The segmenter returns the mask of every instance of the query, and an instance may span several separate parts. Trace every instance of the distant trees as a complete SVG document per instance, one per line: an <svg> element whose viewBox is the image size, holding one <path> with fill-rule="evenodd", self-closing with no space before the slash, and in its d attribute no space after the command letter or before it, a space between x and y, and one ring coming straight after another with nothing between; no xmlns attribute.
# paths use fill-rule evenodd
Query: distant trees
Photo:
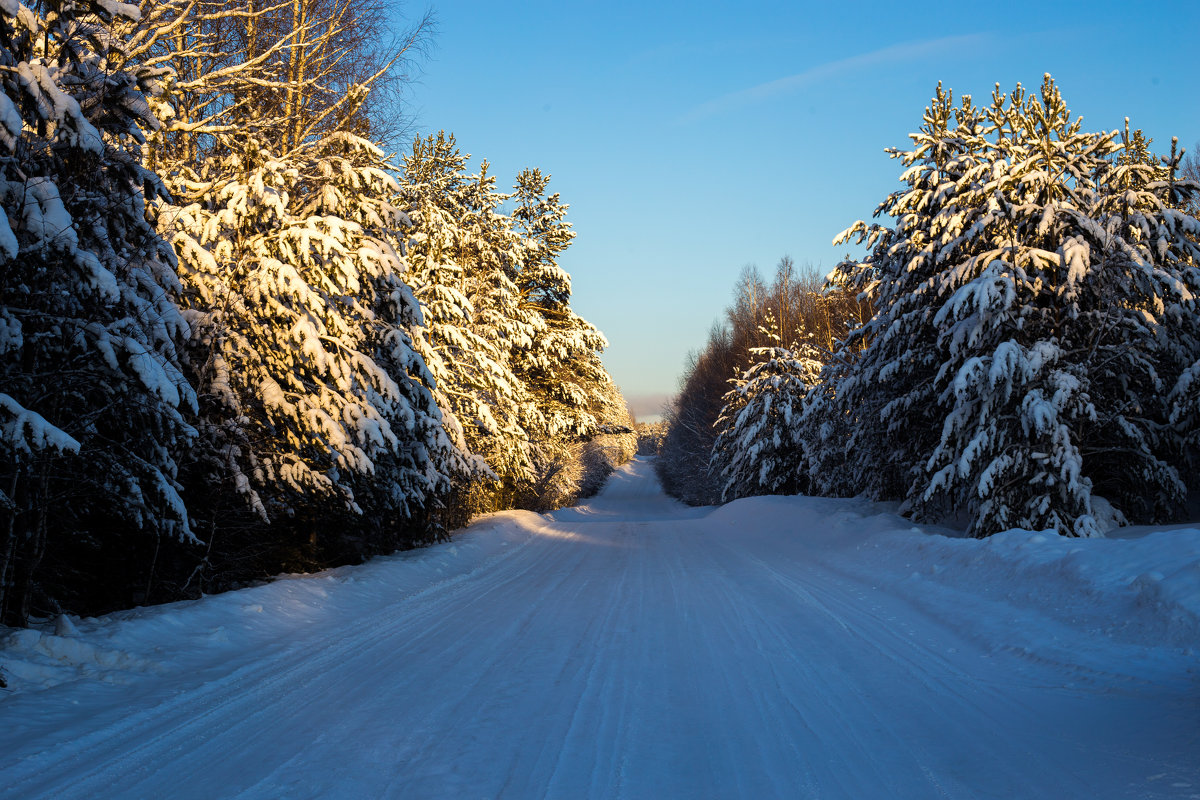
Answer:
<svg viewBox="0 0 1200 800"><path fill-rule="evenodd" d="M835 343L870 314L869 306L842 292L821 292L821 278L811 270L798 270L790 256L781 259L772 282L768 284L754 267L745 269L734 290L734 302L726 311L726 324L713 326L705 350L691 357L681 381L681 388L667 417L668 429L663 440L656 468L666 491L692 504L719 503L726 487L724 456L717 456L718 469L713 470L714 447L718 434L717 422L722 416L731 382L746 380L745 372L765 353L785 342L824 361ZM755 384L764 389L767 383Z"/></svg>
<svg viewBox="0 0 1200 800"><path fill-rule="evenodd" d="M485 163L473 174L447 135L418 139L401 172L382 149L402 128L390 95L403 85L401 66L425 42L428 18L394 40L386 34L391 10L382 0L301 0L285 3L146 0L141 8L115 3L50 4L43 17L15 3L0 10L0 206L0 419L0 624L23 624L31 613L87 612L204 592L277 573L348 561L435 539L476 512L511 506L550 507L591 492L635 447L625 404L598 359L604 336L570 310L570 277L556 262L572 239L565 206L536 169L521 173L513 194L498 191Z"/></svg>
<svg viewBox="0 0 1200 800"><path fill-rule="evenodd" d="M801 423L804 401L816 382L822 366L821 353L812 345L807 343L788 347L751 348L753 363L733 383L733 388L724 395L722 411L715 424L717 435L713 445L710 469L718 475L723 500L762 494L794 494L808 487L808 471Z"/></svg>
<svg viewBox="0 0 1200 800"><path fill-rule="evenodd" d="M637 455L657 456L661 448L667 429L667 424L664 419L653 423L635 422L635 430L637 437Z"/></svg>

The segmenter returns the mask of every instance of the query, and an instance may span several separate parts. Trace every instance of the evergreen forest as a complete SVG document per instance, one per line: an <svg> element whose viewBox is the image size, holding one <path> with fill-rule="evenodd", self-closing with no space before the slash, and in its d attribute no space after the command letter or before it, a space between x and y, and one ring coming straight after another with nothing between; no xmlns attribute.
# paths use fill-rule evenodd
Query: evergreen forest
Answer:
<svg viewBox="0 0 1200 800"><path fill-rule="evenodd" d="M413 137L402 100L412 67L432 39L430 16L399 32L386 0L143 0L62 0L26 5L0 4L0 577L0 624L19 626L60 613L89 614L201 595L442 540L475 515L503 509L553 510L591 495L634 452L657 453L656 470L666 491L694 506L765 494L850 495L895 502L915 521L953 521L980 537L1017 527L1093 538L1116 526L1181 520L1200 485L1200 162L1173 142L1158 151L1140 129L1087 130L1048 74L1039 88L996 89L983 103L939 85L907 147L891 150L900 186L834 240L859 250L824 275L785 256L771 276L744 269L725 317L690 361L663 427L636 426L600 357L606 337L572 308L572 279L560 262L575 237L566 204L539 167L500 177L446 131Z"/></svg>
<svg viewBox="0 0 1200 800"><path fill-rule="evenodd" d="M408 137L401 99L410 67L430 40L430 17L393 36L392 8L380 0L144 0L140 6L109 0L59 0L27 5L0 4L0 468L0 624L19 626L66 610L79 615L197 596L292 572L313 570L442 539L472 515L504 508L550 509L591 493L637 447L624 401L598 358L606 338L571 308L571 277L558 263L574 236L564 203L537 167L501 181L483 160L475 169L451 133Z"/></svg>
<svg viewBox="0 0 1200 800"><path fill-rule="evenodd" d="M1051 76L1035 90L995 91L983 104L939 86L907 148L887 151L900 164L899 187L881 201L871 222L858 221L834 240L864 247L862 258L847 257L823 279L784 258L770 283L752 268L741 275L725 322L715 325L704 349L691 359L670 412L657 467L665 488L690 504L714 503L752 495L800 493L894 501L915 520L961 524L978 537L1016 528L1093 538L1118 525L1179 521L1200 481L1200 220L1200 162L1173 143L1161 154L1140 130L1089 131L1071 112Z"/></svg>

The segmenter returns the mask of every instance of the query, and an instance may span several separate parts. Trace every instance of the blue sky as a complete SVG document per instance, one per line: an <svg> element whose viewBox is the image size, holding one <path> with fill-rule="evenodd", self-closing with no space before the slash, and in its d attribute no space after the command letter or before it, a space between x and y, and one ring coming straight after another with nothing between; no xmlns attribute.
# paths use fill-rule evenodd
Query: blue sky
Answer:
<svg viewBox="0 0 1200 800"><path fill-rule="evenodd" d="M897 184L898 164L884 155L884 147L905 146L938 82L984 100L998 81L1006 92L1019 81L1034 89L1049 71L1088 130L1113 130L1128 116L1165 150L1174 134L1190 149L1200 138L1200 3L1035 2L973 3L587 2L498 2L443 0L432 7L439 21L433 47L408 98L415 131L453 131L463 151L488 159L502 182L527 165L541 167L568 204L578 238L561 263L573 275L575 310L603 330L611 343L603 361L641 417L674 392L688 352L702 347L712 322L721 316L741 267L755 263L767 274L785 253L826 273L846 253L830 240L857 219L866 218Z"/></svg>

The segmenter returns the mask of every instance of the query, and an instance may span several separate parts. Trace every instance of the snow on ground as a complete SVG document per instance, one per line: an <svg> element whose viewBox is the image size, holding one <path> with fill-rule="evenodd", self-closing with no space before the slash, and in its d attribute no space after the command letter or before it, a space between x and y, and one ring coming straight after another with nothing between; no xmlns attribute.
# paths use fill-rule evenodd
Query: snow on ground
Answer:
<svg viewBox="0 0 1200 800"><path fill-rule="evenodd" d="M489 515L444 545L214 597L83 620L64 618L36 630L0 633L0 666L10 686L0 697L0 798L159 797L193 798L428 797L1200 798L1200 530L1185 528L1123 532L1125 538L1081 541L1015 530L980 542L905 521L884 505L816 498L752 498L718 508L688 509L661 495L646 459L620 469L600 496L581 507L544 516L517 512Z"/></svg>

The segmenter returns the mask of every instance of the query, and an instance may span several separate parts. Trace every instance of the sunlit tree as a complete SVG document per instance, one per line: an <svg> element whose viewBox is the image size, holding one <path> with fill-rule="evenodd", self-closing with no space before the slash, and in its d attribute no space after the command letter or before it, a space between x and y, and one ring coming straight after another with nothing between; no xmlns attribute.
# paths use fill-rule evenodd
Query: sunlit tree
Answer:
<svg viewBox="0 0 1200 800"><path fill-rule="evenodd" d="M957 508L969 510L976 535L1018 526L1090 537L1101 532L1096 496L1115 508L1114 519L1158 520L1178 509L1183 498L1178 437L1168 428L1165 381L1195 347L1196 247L1187 235L1196 222L1177 208L1180 194L1192 191L1139 156L1122 159L1117 154L1138 143L1117 133L1087 133L1069 111L1048 75L1038 94L995 92L989 107L976 107L967 99L956 109L940 87L911 151L902 152L904 190L889 195L876 214L893 218L893 224L857 225L849 231L871 247L867 260L840 264L833 279L871 295L878 315L846 341L863 349L845 354L830 368L810 410L825 453L843 454L852 484L879 496L901 496L918 516L937 516ZM867 478L894 452L896 481ZM828 483L818 458L813 477Z"/></svg>

